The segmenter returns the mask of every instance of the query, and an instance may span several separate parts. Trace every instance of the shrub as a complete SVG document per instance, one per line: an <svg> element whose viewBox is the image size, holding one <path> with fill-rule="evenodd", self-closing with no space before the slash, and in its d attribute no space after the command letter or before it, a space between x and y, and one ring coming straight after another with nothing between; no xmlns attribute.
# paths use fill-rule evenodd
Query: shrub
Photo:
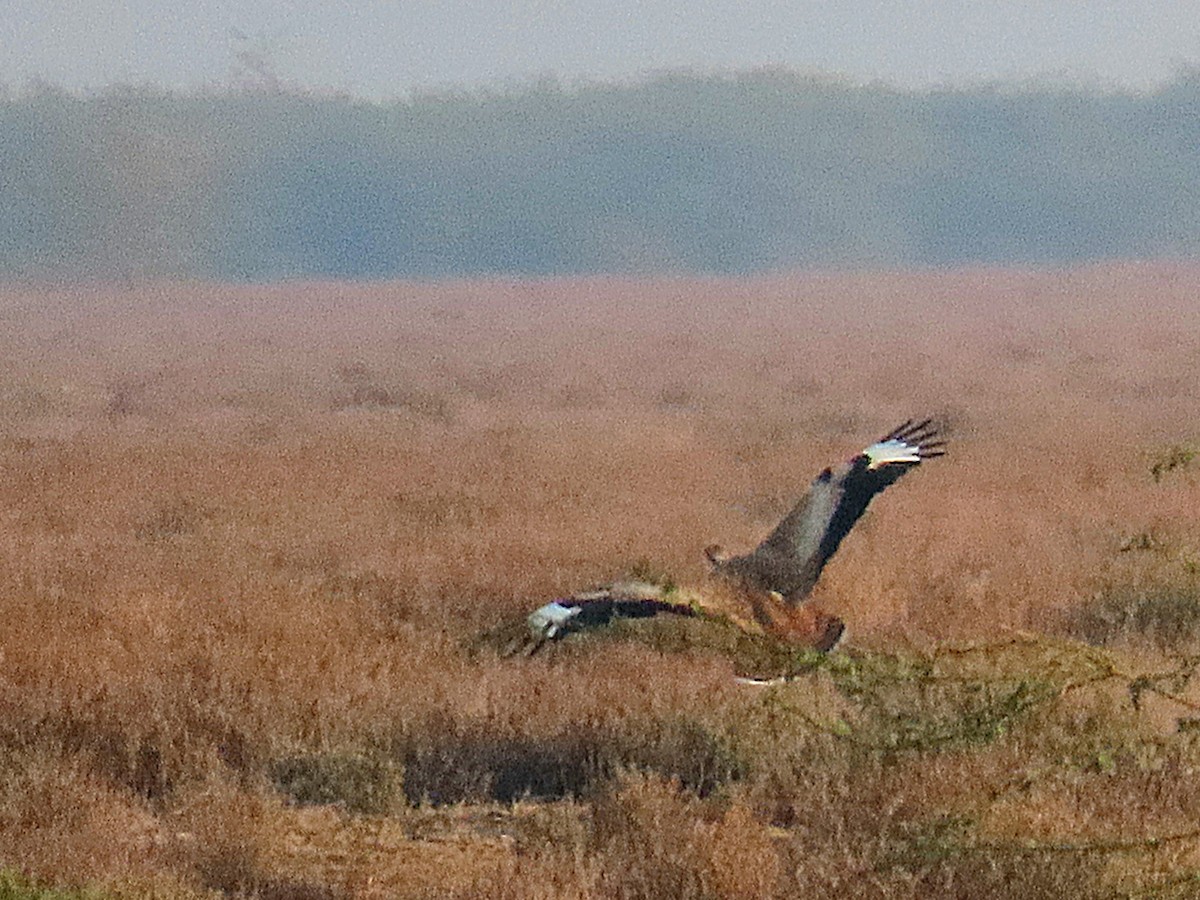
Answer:
<svg viewBox="0 0 1200 900"><path fill-rule="evenodd" d="M337 382L333 390L332 405L335 410L360 408L365 409L404 409L420 417L443 423L449 422L452 413L450 400L442 394L411 388L390 386L382 381L376 373L360 362L339 367L336 372Z"/></svg>
<svg viewBox="0 0 1200 900"><path fill-rule="evenodd" d="M152 543L195 533L200 527L209 514L203 507L190 499L181 497L157 503L137 524L135 534L139 540Z"/></svg>
<svg viewBox="0 0 1200 900"><path fill-rule="evenodd" d="M1151 474L1155 482L1160 482L1166 475L1175 470L1187 468L1194 461L1198 454L1197 450L1191 447L1180 445L1175 445L1155 455L1150 468Z"/></svg>
<svg viewBox="0 0 1200 900"><path fill-rule="evenodd" d="M327 753L290 757L275 761L269 767L270 777L275 786L294 802L303 805L339 804L351 812L381 815L390 809L396 796L399 773L392 763L372 756L352 753Z"/></svg>
<svg viewBox="0 0 1200 900"><path fill-rule="evenodd" d="M683 787L703 796L744 775L746 768L723 741L694 720L680 718L660 722L630 721L617 724L589 724L566 728L544 736L515 733L486 721L428 723L407 740L404 755L404 791L410 802L436 804L489 800L508 803L525 798L551 798L590 796L624 769L642 770L677 779Z"/></svg>

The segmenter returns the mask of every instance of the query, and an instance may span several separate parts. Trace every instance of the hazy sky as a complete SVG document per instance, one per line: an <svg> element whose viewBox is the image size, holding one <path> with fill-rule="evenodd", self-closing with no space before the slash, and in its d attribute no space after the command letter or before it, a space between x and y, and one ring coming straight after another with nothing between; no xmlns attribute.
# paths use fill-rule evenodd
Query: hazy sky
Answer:
<svg viewBox="0 0 1200 900"><path fill-rule="evenodd" d="M1147 87L1169 79L1180 67L1200 65L1200 0L747 0L594 0L585 3L562 0L392 0L388 2L319 2L315 0L124 0L79 0L69 3L0 0L0 82L18 86L34 76L71 87L98 87L115 82L152 82L179 87L225 82L246 60L265 59L280 77L305 86L341 90L372 97L391 96L419 86L498 83L545 74L611 78L676 67L722 68L777 64L864 80L880 78L908 86L1048 76L1078 82Z"/></svg>

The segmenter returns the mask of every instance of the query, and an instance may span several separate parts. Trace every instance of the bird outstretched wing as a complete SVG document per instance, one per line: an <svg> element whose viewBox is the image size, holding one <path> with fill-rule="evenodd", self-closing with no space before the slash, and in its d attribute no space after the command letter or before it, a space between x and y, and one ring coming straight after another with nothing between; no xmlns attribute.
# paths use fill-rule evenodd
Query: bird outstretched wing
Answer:
<svg viewBox="0 0 1200 900"><path fill-rule="evenodd" d="M649 618L662 614L691 617L696 614L694 609L685 603L671 602L664 587L642 581L625 579L597 589L581 592L548 603L531 613L526 620L528 632L522 641L526 655L534 653L548 640L560 639L569 633L608 624L615 618Z"/></svg>
<svg viewBox="0 0 1200 900"><path fill-rule="evenodd" d="M799 603L810 593L829 559L869 505L874 496L927 459L944 455L944 442L937 440L938 432L930 419L918 422L909 420L840 466L823 470L800 500L771 533L751 554L723 559L712 549L708 555L715 571L754 589L778 592L790 606Z"/></svg>

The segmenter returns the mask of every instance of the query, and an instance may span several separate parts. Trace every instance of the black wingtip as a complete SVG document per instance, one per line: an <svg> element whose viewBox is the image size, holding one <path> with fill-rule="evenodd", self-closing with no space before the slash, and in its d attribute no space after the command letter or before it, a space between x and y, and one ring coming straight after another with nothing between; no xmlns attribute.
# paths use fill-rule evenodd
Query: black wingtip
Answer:
<svg viewBox="0 0 1200 900"><path fill-rule="evenodd" d="M896 428L883 438L884 440L895 439L910 439L923 431L933 424L932 418L927 418L920 421L910 418ZM936 426L929 431L936 432Z"/></svg>
<svg viewBox="0 0 1200 900"><path fill-rule="evenodd" d="M910 418L880 440L902 440L906 442L923 446L933 446L929 442L931 438L939 437L939 428L931 417L919 421Z"/></svg>
<svg viewBox="0 0 1200 900"><path fill-rule="evenodd" d="M933 426L931 419L927 419L912 426L906 433L902 435L903 439L910 442L921 442L937 435L937 427Z"/></svg>

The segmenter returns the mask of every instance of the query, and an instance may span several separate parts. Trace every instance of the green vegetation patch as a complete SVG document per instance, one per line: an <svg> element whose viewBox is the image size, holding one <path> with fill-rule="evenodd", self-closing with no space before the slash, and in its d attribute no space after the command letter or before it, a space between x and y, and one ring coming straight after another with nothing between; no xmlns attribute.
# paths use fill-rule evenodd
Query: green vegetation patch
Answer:
<svg viewBox="0 0 1200 900"><path fill-rule="evenodd" d="M1004 898L1045 898L1051 900L1072 896L1109 896L1101 887L1105 862L1086 852L1072 852L1053 845L1030 845L1015 841L980 841L971 821L956 817L941 817L928 822L911 824L885 851L879 866L923 887L916 895Z"/></svg>
<svg viewBox="0 0 1200 900"><path fill-rule="evenodd" d="M0 900L105 900L112 895L93 888L75 888L65 889L40 886L13 870L0 869Z"/></svg>
<svg viewBox="0 0 1200 900"><path fill-rule="evenodd" d="M899 754L938 752L988 744L1005 735L1027 714L1058 695L1065 675L1061 667L1032 667L1012 657L1015 645L1003 644L977 648L950 655L891 654L863 651L825 656L813 654L806 659L807 671L775 687L767 687L758 711L788 728L821 732L862 752L889 757ZM826 712L814 709L811 699L823 682L841 702L826 705Z"/></svg>

